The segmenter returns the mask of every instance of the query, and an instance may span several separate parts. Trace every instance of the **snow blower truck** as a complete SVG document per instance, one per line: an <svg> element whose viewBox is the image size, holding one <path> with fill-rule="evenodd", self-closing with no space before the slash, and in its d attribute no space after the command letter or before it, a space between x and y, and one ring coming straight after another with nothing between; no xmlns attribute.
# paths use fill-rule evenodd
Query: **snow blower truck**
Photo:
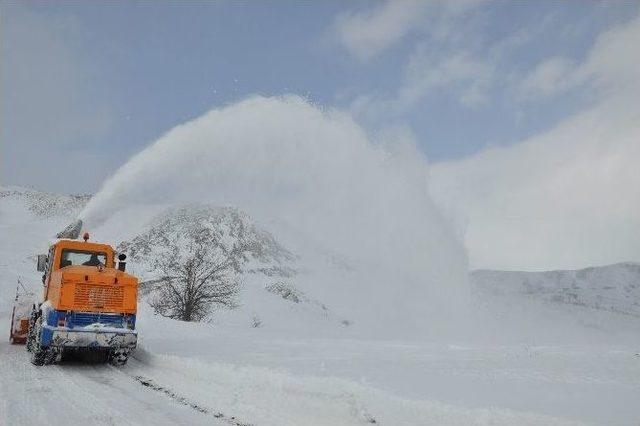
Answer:
<svg viewBox="0 0 640 426"><path fill-rule="evenodd" d="M114 250L110 245L89 242L89 234L85 233L82 240L61 237L65 230L51 246L47 255L39 255L37 269L43 273L42 280L44 287L43 303L35 304L28 322L27 349L31 355L31 362L36 365L44 365L59 362L65 353L80 353L118 366L126 363L129 355L137 345L136 318L138 279L125 272L126 256L121 253L116 267ZM79 235L81 225L75 228Z"/></svg>

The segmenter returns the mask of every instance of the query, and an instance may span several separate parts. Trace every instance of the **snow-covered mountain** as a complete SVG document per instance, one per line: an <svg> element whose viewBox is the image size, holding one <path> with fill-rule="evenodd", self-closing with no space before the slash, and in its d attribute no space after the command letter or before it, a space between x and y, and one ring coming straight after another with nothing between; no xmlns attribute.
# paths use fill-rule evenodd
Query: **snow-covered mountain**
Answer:
<svg viewBox="0 0 640 426"><path fill-rule="evenodd" d="M232 207L220 207L201 205L190 205L170 209L151 219L149 226L136 236L119 244L118 250L129 254L135 264L149 266L158 248L180 241L182 237L195 234L202 235L209 246L220 245L226 252L234 254L234 262L242 273L262 273L268 276L286 278L295 275L295 255L279 243L273 235L257 226L246 213ZM143 281L147 280L146 275L154 273L141 267L140 273ZM156 278L150 275L149 279Z"/></svg>
<svg viewBox="0 0 640 426"><path fill-rule="evenodd" d="M618 264L574 270L564 270L537 272L479 270L471 272L471 282L475 291L480 294L497 296L504 295L533 298L543 300L547 302L569 304L631 315L640 316L640 263L620 263Z"/></svg>
<svg viewBox="0 0 640 426"><path fill-rule="evenodd" d="M21 203L32 213L38 217L43 218L74 217L88 202L91 198L91 194L58 195L36 190L18 187L6 187L0 186L0 200L4 199L7 202L17 202Z"/></svg>
<svg viewBox="0 0 640 426"><path fill-rule="evenodd" d="M149 301L161 284L164 267L159 261L173 262L189 247L195 235L211 248L220 252L232 266L230 271L241 284L237 306L233 309L218 309L212 320L254 327L272 327L285 326L291 330L291 323L301 325L303 334L307 326L314 329L324 326L337 327L345 324L346 319L334 316L328 306L305 294L297 285L298 275L298 256L282 245L274 235L258 226L247 213L233 207L221 207L199 204L171 207L150 218L145 226L137 230L136 234L118 244L118 250L129 255L129 271L141 279L141 294Z"/></svg>
<svg viewBox="0 0 640 426"><path fill-rule="evenodd" d="M35 267L36 255L46 252L49 241L55 237L56 232L66 226L79 212L87 202L90 197L86 195L57 195L30 189L8 186L0 186L0 242L2 251L0 257L0 310L10 307L18 280L37 294L40 292L40 279Z"/></svg>

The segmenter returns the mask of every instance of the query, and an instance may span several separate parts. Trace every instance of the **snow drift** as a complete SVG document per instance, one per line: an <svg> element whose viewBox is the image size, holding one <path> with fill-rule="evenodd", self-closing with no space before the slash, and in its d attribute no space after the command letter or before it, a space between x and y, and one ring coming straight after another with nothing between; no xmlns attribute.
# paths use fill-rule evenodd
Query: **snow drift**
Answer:
<svg viewBox="0 0 640 426"><path fill-rule="evenodd" d="M425 161L410 143L394 143L394 150L385 149L383 142L369 140L364 131L346 115L334 110L321 110L298 96L278 98L254 97L225 108L212 110L201 117L174 128L124 165L108 180L80 215L88 229L111 238L128 239L150 216L170 206L196 202L236 207L246 211L300 258L300 269L309 272L301 279L303 288L309 288L324 301L351 313L355 321L376 319L385 323L401 320L420 329L432 329L457 317L467 296L466 255L428 196ZM442 319L443 314L450 319L424 324L427 319Z"/></svg>

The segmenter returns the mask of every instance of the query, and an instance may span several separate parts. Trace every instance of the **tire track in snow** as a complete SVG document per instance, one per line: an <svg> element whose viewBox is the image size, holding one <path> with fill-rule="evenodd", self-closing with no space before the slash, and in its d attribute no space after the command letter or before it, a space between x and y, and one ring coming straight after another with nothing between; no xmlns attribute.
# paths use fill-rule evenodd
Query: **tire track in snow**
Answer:
<svg viewBox="0 0 640 426"><path fill-rule="evenodd" d="M181 404L189 407L205 415L211 414L217 419L224 421L229 424L235 426L253 426L253 424L240 421L233 416L228 416L222 413L192 402L186 398L177 394L170 389L162 386L158 384L151 379L139 375L131 377L142 385L158 392L165 394L170 398Z"/></svg>
<svg viewBox="0 0 640 426"><path fill-rule="evenodd" d="M184 424L199 425L224 424L224 420L216 421L206 418L179 404L168 404L162 396L154 392L145 392L131 380L131 376L118 368L107 365L77 362L64 362L58 365L35 367L29 361L29 357L23 346L16 346L0 340L0 425L37 425L46 424L57 425L70 424L121 425L143 425L147 424L166 425ZM54 414L64 412L63 418Z"/></svg>
<svg viewBox="0 0 640 426"><path fill-rule="evenodd" d="M158 369L159 365L153 365L154 354L150 353L141 346L132 356L133 362L129 362L124 370L116 369L146 387L157 392L164 394L176 402L204 415L212 415L217 419L233 426L256 426L256 423L246 423L240 420L235 416L229 416L218 410L212 409L204 405L195 403L191 392L187 391L186 397L174 391L171 386L163 386L150 377L156 376L157 371L149 371L150 376L145 375L145 370L126 372L128 367L149 367ZM310 398L316 401L328 398L331 403L339 402L347 405L346 418L354 418L358 424L365 424L380 425L381 423L377 417L370 414L369 412L352 392L340 392L336 395L328 395L324 392L317 392L312 390L296 389L295 393L304 393ZM303 423L291 423L280 419L277 424L304 424L309 420L304 412ZM253 396L247 395L251 402ZM240 375L233 380L241 379ZM285 412L283 418L287 417ZM271 414L279 410L274 410ZM300 422L300 419L294 421Z"/></svg>

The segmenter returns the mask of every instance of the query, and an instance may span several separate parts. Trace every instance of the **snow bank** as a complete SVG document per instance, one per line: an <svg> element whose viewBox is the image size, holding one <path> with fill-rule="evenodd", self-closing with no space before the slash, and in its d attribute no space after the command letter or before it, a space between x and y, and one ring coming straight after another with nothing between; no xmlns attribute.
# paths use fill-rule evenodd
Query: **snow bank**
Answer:
<svg viewBox="0 0 640 426"><path fill-rule="evenodd" d="M150 379L155 387L185 399L203 409L221 413L226 417L233 416L241 422L256 422L262 425L328 425L343 426L368 424L403 425L576 425L583 423L498 408L474 409L425 400L420 401L401 398L371 387L365 386L349 380L329 377L295 376L285 372L250 366L242 367L219 363L211 363L171 356L155 356L145 352L140 354L144 364L136 363L127 368L127 373ZM161 376L154 378L156 372L161 372Z"/></svg>
<svg viewBox="0 0 640 426"><path fill-rule="evenodd" d="M246 211L300 257L301 269L308 272L297 284L331 306L349 313L357 324L376 325L376 333L382 332L381 325L404 325L403 329L430 331L455 325L467 297L466 254L429 198L424 160L410 143L394 141L394 150L385 149L382 143L369 140L362 129L346 115L336 111L324 111L295 96L279 98L254 97L225 108L213 110L199 118L173 129L130 160L108 180L80 215L87 229L96 232L99 238L111 240L131 236L150 216L171 205L197 202L236 207Z"/></svg>

